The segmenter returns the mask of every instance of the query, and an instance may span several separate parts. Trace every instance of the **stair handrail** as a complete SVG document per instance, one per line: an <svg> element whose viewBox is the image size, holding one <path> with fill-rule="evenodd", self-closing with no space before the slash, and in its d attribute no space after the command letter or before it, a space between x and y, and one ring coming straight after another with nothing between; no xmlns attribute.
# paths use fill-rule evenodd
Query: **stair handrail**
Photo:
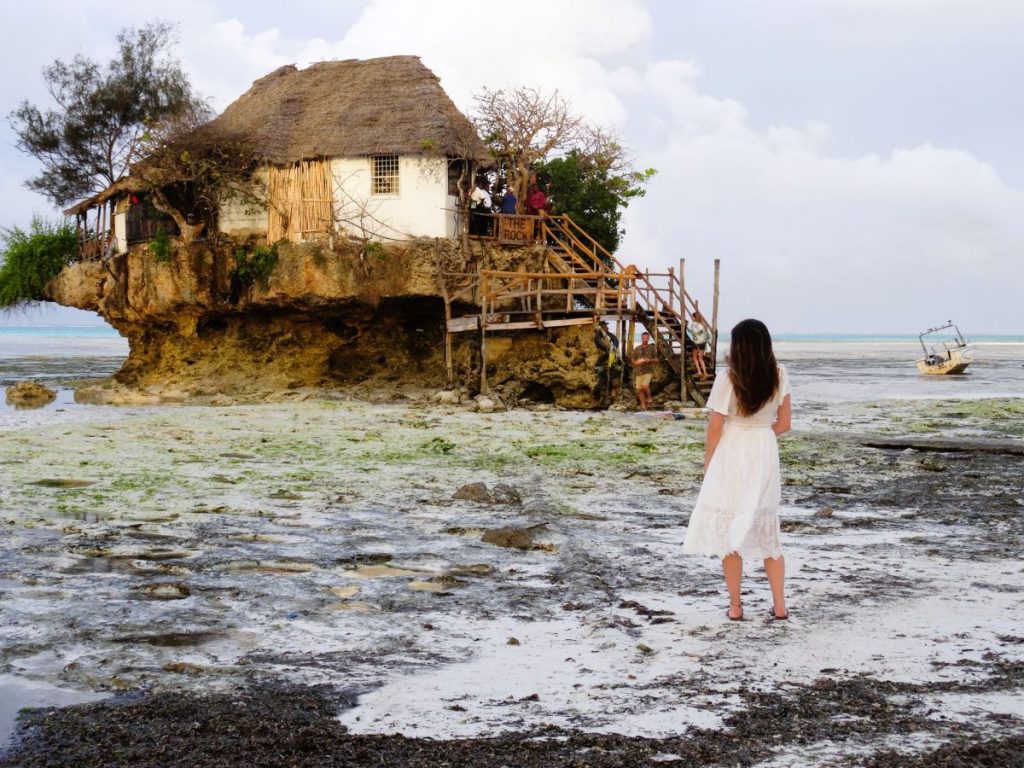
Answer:
<svg viewBox="0 0 1024 768"><path fill-rule="evenodd" d="M562 229L572 236L572 240L579 243L582 250L594 259L608 266L614 265L615 271L626 272L626 266L621 262L599 242L571 218L570 214L563 214L552 218L564 223ZM654 286L645 274L638 271L636 275L637 279L647 285L652 292L665 307L671 310L673 314L677 314L669 301L665 301L661 295L661 290ZM680 291L691 304L696 304L687 292L682 291L681 281L669 273L670 281L680 283ZM582 243L580 235L592 244L590 250ZM598 259L598 253L603 257ZM574 235L577 231L580 236Z"/></svg>

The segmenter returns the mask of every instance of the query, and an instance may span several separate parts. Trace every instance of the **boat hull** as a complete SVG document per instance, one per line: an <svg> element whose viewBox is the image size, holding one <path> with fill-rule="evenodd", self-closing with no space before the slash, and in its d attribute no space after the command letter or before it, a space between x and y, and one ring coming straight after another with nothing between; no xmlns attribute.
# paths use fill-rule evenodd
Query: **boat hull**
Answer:
<svg viewBox="0 0 1024 768"><path fill-rule="evenodd" d="M917 361L917 366L920 373L926 375L950 375L963 373L972 362L964 357L962 349L949 350L946 357L940 357L924 358Z"/></svg>

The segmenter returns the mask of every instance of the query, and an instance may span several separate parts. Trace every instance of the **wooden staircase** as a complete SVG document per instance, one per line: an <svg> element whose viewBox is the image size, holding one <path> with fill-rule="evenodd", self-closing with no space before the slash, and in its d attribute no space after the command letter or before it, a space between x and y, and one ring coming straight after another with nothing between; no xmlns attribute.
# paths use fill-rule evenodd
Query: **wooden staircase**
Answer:
<svg viewBox="0 0 1024 768"><path fill-rule="evenodd" d="M621 280L628 281L632 299L628 304L631 319L641 324L655 341L660 356L681 380L688 396L699 405L705 404L714 382L714 361L707 363L709 377L701 380L695 371L686 339L686 327L697 307L697 302L686 292L680 276L671 267L666 274L650 274L622 264L567 215L541 218L541 233L548 248L553 252L549 260L560 272L579 275L610 272L614 275L585 280L594 284L603 281L608 288L622 289L617 283ZM630 323L627 344L632 347L632 323ZM714 349L718 329L712 328Z"/></svg>
<svg viewBox="0 0 1024 768"><path fill-rule="evenodd" d="M666 273L641 272L623 264L567 215L553 216L492 216L490 234L470 237L510 245L543 244L546 250L542 268L536 272L481 270L474 275L449 275L441 279L464 280L445 293L446 316L449 333L477 330L484 332L556 327L591 322L595 314L615 315L627 322L624 331L627 353L632 349L635 324L639 323L651 336L663 360L680 380L686 397L704 406L714 381L714 354L707 366L710 376L703 380L696 377L686 340L686 327L697 308L697 302L684 290L681 261L678 275L671 267ZM480 306L480 315L451 317L451 303L458 298ZM715 311L712 315L712 351L716 349L717 335ZM451 381L450 338L445 347ZM482 389L486 384L486 365L482 366Z"/></svg>

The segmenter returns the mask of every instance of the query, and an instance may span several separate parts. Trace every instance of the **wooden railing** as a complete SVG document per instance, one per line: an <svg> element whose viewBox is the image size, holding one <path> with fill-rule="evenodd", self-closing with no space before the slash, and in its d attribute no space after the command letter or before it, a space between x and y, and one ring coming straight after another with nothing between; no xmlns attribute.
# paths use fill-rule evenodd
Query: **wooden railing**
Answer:
<svg viewBox="0 0 1024 768"><path fill-rule="evenodd" d="M679 375L682 383L695 397L699 394L686 375L687 356L686 329L698 311L698 302L685 290L682 260L678 272L671 268L665 273L642 272L621 262L568 215L546 216L522 216L477 214L477 227L484 220L486 234L474 234L475 238L503 243L535 242L546 245L555 256L548 258L559 278L569 284L551 286L552 273L512 273L482 272L480 286L483 297L483 320L496 313L500 301L512 300L521 302L521 312L544 312L557 308L567 313L582 308L573 304L577 301L592 312L606 311L638 320L650 333L663 357ZM716 259L715 299L711 326L713 355L717 348L717 263ZM524 320L518 327L542 326L542 317L534 321ZM626 338L631 347L633 326L631 319Z"/></svg>
<svg viewBox="0 0 1024 768"><path fill-rule="evenodd" d="M609 274L605 272L570 273L550 272L517 272L490 270L480 270L480 285L482 314L485 319L491 314L554 313L569 315L580 312L577 300L586 299L589 305L600 311L624 313L629 311L632 298L629 280L621 275L615 275L617 285L609 286L604 279ZM586 310L588 317L592 311Z"/></svg>

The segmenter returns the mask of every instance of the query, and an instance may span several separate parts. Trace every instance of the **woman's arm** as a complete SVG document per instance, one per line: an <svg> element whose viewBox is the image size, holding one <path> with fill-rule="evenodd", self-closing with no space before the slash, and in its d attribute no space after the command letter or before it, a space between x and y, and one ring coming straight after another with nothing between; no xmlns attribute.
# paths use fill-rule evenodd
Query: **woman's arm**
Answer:
<svg viewBox="0 0 1024 768"><path fill-rule="evenodd" d="M791 397L787 394L784 398L777 412L776 419L772 426L773 432L778 436L788 432L791 428L791 420L792 414Z"/></svg>
<svg viewBox="0 0 1024 768"><path fill-rule="evenodd" d="M721 438L726 416L716 411L712 411L710 415L707 430L705 458L704 461L704 470L706 472L714 453Z"/></svg>

